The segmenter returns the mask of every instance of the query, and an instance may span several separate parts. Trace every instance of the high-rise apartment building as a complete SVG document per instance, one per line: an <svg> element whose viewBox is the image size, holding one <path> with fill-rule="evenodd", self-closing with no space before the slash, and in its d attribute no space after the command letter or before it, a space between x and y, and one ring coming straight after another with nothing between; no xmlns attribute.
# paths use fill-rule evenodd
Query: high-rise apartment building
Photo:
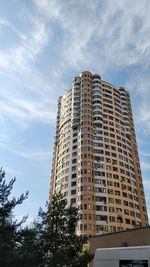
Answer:
<svg viewBox="0 0 150 267"><path fill-rule="evenodd" d="M100 76L84 70L79 77L75 77L71 86L62 97L58 98L58 107L56 131L53 158L50 196L56 192L61 190L67 199L68 205L72 205L80 208L80 218L77 230L78 234L83 234L94 235L103 231L117 231L123 229L129 229L138 226L144 226L148 224L148 220L138 153L130 100L129 92L122 87L118 88L107 82L102 80Z"/></svg>

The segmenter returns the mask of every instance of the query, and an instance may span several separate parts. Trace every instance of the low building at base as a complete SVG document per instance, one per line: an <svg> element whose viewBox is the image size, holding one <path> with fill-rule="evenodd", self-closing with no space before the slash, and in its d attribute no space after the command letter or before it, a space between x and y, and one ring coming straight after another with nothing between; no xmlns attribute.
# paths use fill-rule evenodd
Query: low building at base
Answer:
<svg viewBox="0 0 150 267"><path fill-rule="evenodd" d="M91 254L95 254L96 249L103 248L108 248L123 247L127 247L146 246L150 246L150 226L146 226L148 227L137 228L129 230L117 232L110 233L94 236L89 239L89 243L90 251ZM90 266L91 267L93 266L93 263L91 263Z"/></svg>

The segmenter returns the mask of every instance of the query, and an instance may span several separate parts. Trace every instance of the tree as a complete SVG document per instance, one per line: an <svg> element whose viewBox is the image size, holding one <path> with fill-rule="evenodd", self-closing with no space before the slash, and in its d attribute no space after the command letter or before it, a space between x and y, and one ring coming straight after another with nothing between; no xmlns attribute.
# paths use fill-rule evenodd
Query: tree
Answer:
<svg viewBox="0 0 150 267"><path fill-rule="evenodd" d="M26 227L22 229L18 232L19 238L17 253L18 257L17 258L17 266L28 267L35 267L40 266L40 265L42 258L41 256L39 239L36 228L35 227L27 226Z"/></svg>
<svg viewBox="0 0 150 267"><path fill-rule="evenodd" d="M66 207L66 201L61 193L53 195L51 202L47 208L47 211L45 212L41 209L39 213L39 217L41 220L41 222L37 223L37 227L39 227L40 243L42 254L42 262L40 266L44 266L51 267L49 266L58 267L85 267L92 257L88 252L83 252L83 245L85 242L85 238L76 235L76 228L79 217L78 209L71 207Z"/></svg>
<svg viewBox="0 0 150 267"><path fill-rule="evenodd" d="M85 242L85 238L76 235L76 228L79 218L79 214L77 209L71 206L66 208L66 201L61 193L56 194L52 197L52 201L47 207L47 211L39 210L38 220L33 222L32 227L27 226L23 229L22 224L25 222L27 217L23 217L21 221L17 222L13 213L16 206L21 204L28 196L28 191L17 199L15 197L11 197L11 192L16 179L15 177L7 183L5 179L5 172L0 168L0 266L5 267L53 267L85 267L92 257L88 252L83 252L83 245Z"/></svg>
<svg viewBox="0 0 150 267"><path fill-rule="evenodd" d="M14 197L10 198L11 191L16 180L16 178L11 179L9 183L6 183L5 176L5 172L4 172L1 167L0 172L0 266L6 267L9 266L14 266L16 267L18 244L19 244L19 237L18 232L17 232L19 228L26 219L26 217L23 217L21 221L17 222L14 218L13 214L14 208L18 205L22 204L22 203L28 196L28 192L24 193L26 194L21 194L21 196L17 199Z"/></svg>

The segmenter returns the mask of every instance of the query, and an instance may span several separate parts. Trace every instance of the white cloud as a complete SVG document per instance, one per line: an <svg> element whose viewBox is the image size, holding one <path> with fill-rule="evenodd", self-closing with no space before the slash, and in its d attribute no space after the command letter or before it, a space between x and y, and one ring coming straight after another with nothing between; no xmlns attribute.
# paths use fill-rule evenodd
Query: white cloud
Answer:
<svg viewBox="0 0 150 267"><path fill-rule="evenodd" d="M133 65L145 61L150 53L150 40L149 23L150 21L149 16L150 6L148 5L148 1L136 1L114 1L89 1L85 0L81 1L73 1L65 2L61 0L50 0L52 1L44 0L43 1L33 0L41 13L50 21L55 21L63 31L62 50L62 56L67 63L74 67L90 66L95 69L96 67L102 71L115 66L121 67Z"/></svg>
<svg viewBox="0 0 150 267"><path fill-rule="evenodd" d="M0 71L4 70L5 74L12 78L12 82L16 81L21 87L23 82L25 87L21 92L18 99L12 96L13 92L12 88L7 90L7 97L5 91L5 97L1 106L1 116L8 114L14 121L22 120L22 126L32 120L39 120L44 122L55 121L56 99L60 92L60 83L63 92L64 86L63 77L70 71L70 67L76 72L85 69L89 69L101 73L117 68L123 68L137 64L147 66L150 53L150 35L149 26L150 20L149 16L150 6L147 0L143 1L126 1L105 1L91 0L73 1L65 2L61 0L34 0L35 7L40 11L38 15L29 15L28 18L31 26L28 32L22 32L12 25L6 19L2 18L0 20L1 27L6 26L17 32L19 36L19 43L12 48L6 51L0 51ZM150 114L148 101L144 100L149 97L149 79L147 76L147 81L139 78L139 74L130 77L129 88L136 88L140 96L147 95L143 97L138 116L146 129L150 130ZM49 76L44 76L35 64L38 57L44 50L45 46L49 44L51 55L51 48L50 44L51 38L55 35L56 41L55 43L59 57L53 62L50 61L49 70ZM25 96L26 91L36 94L34 100ZM62 35L57 34L57 29ZM130 83L134 78L134 82Z"/></svg>
<svg viewBox="0 0 150 267"><path fill-rule="evenodd" d="M137 124L140 129L141 127L141 131L147 135L150 131L150 104L149 106L150 92L149 88L150 86L150 78L149 73L145 67L144 65L142 70L138 72L137 71L132 75L128 81L126 86L131 89L131 90L133 97L136 97L137 104L134 107L134 113L136 121Z"/></svg>
<svg viewBox="0 0 150 267"><path fill-rule="evenodd" d="M142 129L145 130L145 133L149 133L150 129L150 115L149 104L144 103L144 101L143 101L140 111L140 122L144 128ZM150 93L149 96L147 97L150 97Z"/></svg>
<svg viewBox="0 0 150 267"><path fill-rule="evenodd" d="M145 170L150 170L150 163L148 162L141 161L141 164L142 170L147 171Z"/></svg>
<svg viewBox="0 0 150 267"><path fill-rule="evenodd" d="M40 0L42 1L34 0L33 1L41 12L49 18L49 19L54 18L54 19L59 17L61 12L62 12L62 9L65 4L63 1L55 0L57 1Z"/></svg>
<svg viewBox="0 0 150 267"><path fill-rule="evenodd" d="M42 18L47 21L48 24L54 23L61 33L61 38L56 45L58 46L59 62L55 62L55 70L59 73L59 77L64 75L72 69L73 69L75 74L85 69L98 72L102 74L116 70L117 71L131 67L135 68L136 72L131 70L126 85L134 94L139 95L137 99L140 103L139 107L135 106L136 119L145 133L150 132L150 114L149 103L150 95L149 86L150 82L149 73L149 68L150 64L148 59L150 56L150 30L149 32L150 19L149 15L150 11L150 7L149 0L140 1L128 0L119 1L115 0L100 1L96 0L69 1L69 3L61 0L40 0L42 1L34 0L34 2Z"/></svg>
<svg viewBox="0 0 150 267"><path fill-rule="evenodd" d="M137 64L148 64L147 59L150 53L150 37L149 26L150 20L149 15L150 7L147 0L134 2L133 0L128 1L104 1L92 0L72 1L67 2L60 0L33 0L34 3L39 12L36 16L29 16L31 27L28 32L19 33L20 41L14 48L4 52L0 52L0 68L9 73L10 77L15 76L11 79L16 79L23 82L27 90L36 93L35 100L30 100L30 97L25 97L25 92L17 99L14 100L9 90L6 100L7 108L3 105L1 108L4 115L9 114L13 120L22 119L22 125L27 123L35 119L45 122L55 119L56 101L57 97L65 87L63 79L70 69L74 69L75 74L84 69L89 69L101 73L117 68L123 68ZM49 45L49 53L50 57L52 48L50 43L52 36L55 36L55 44L58 56L54 61L49 60L49 77L38 71L38 65L35 66L36 59L38 62L38 56L43 52L46 45ZM149 114L146 106L141 109L141 116L144 123L149 122ZM1 24L9 24L9 22L2 20ZM14 70L18 77L14 74Z"/></svg>
<svg viewBox="0 0 150 267"><path fill-rule="evenodd" d="M39 161L41 162L44 161L50 160L50 155L52 155L52 151L49 149L45 149L45 150L38 147L33 146L28 147L28 145L26 148L26 144L22 138L20 137L18 141L18 139L14 140L15 137L11 136L8 132L7 134L0 134L0 147L4 148L5 150L10 152L20 157L28 160ZM3 166L6 172L7 172L10 174L14 174L16 173L21 174L23 173L19 171L19 172L12 168L6 165L7 166Z"/></svg>
<svg viewBox="0 0 150 267"><path fill-rule="evenodd" d="M150 153L148 152L144 152L140 154L145 157L150 157Z"/></svg>
<svg viewBox="0 0 150 267"><path fill-rule="evenodd" d="M17 175L21 175L24 173L21 171L19 171L13 168L7 166L3 166L3 170L5 171L6 175L7 176L11 175L15 176Z"/></svg>
<svg viewBox="0 0 150 267"><path fill-rule="evenodd" d="M9 93L5 99L1 101L0 102L1 117L2 115L4 116L13 118L14 121L18 122L22 126L26 126L27 122L35 120L40 121L47 123L54 123L54 118L56 117L56 113L51 110L51 108L48 108L48 103L49 105L51 104L52 105L51 101L47 101L43 99L41 103L39 99L35 100L26 99L21 96L21 98L15 98L13 95L11 98L11 93Z"/></svg>
<svg viewBox="0 0 150 267"><path fill-rule="evenodd" d="M46 29L45 23L39 17L29 16L28 19L31 26L28 31L24 32L23 33L19 31L12 25L7 20L0 18L0 24L4 32L3 25L10 27L12 30L17 32L19 36L19 41L9 49L0 50L0 67L1 83L0 114L0 118L2 121L4 117L9 117L15 122L19 123L19 125L24 127L28 125L31 121L36 120L41 121L45 123L54 123L54 118L57 116L53 107L54 103L52 98L47 96L51 94L50 89L49 77L45 77L38 69L35 65L38 56L42 53L44 48L49 42L51 37L51 33L50 29Z"/></svg>
<svg viewBox="0 0 150 267"><path fill-rule="evenodd" d="M144 179L143 181L145 189L148 190L150 189L150 180L146 180Z"/></svg>
<svg viewBox="0 0 150 267"><path fill-rule="evenodd" d="M15 25L13 25L6 19L2 17L0 17L0 25L1 29L4 27L8 27L9 28L14 32L20 35L21 35L21 32L20 31L16 29L17 28L13 26Z"/></svg>
<svg viewBox="0 0 150 267"><path fill-rule="evenodd" d="M36 150L30 149L32 150L20 151L15 151L13 152L20 156L26 159L36 161L41 161L39 162L47 160L50 158L50 151Z"/></svg>
<svg viewBox="0 0 150 267"><path fill-rule="evenodd" d="M31 31L28 35L28 36L23 35L22 38L22 42L19 48L18 46L17 48L13 53L15 52L15 60L20 67L25 65L26 69L31 60L31 63L35 57L40 54L44 47L48 42L48 37L49 37L46 32L44 23L36 19L33 19L33 23L34 27L33 31Z"/></svg>
<svg viewBox="0 0 150 267"><path fill-rule="evenodd" d="M50 35L50 31L48 36L45 28L45 24L39 19L33 17L32 20L31 29L26 33L21 33L15 29L16 28L12 25L11 24L11 29L12 29L19 33L20 40L19 38L20 42L13 47L6 51L2 50L0 52L0 68L6 68L6 67L12 71L21 72L23 67L23 70L27 68L27 69L30 68L32 62L36 57L42 51L44 47L48 42ZM1 25L5 25L7 22L7 25L10 25L10 23L6 21L6 22Z"/></svg>

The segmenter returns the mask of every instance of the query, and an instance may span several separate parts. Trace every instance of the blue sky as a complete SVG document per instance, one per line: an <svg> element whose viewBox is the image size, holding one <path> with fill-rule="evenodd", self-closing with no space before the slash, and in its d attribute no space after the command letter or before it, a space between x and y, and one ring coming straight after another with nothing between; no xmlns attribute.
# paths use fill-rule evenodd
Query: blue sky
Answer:
<svg viewBox="0 0 150 267"><path fill-rule="evenodd" d="M31 191L29 197L15 212L18 218L26 214L29 215L28 223L36 216L39 206L43 207L48 197L53 141L58 96L63 95L65 90L69 87L74 76L78 75L81 71L86 70L101 74L102 78L117 86L126 86L131 94L141 164L148 208L150 216L150 109L150 18L150 0L144 0L112 0L20 0L13 0L9 1L1 0L0 5L0 129L0 164L6 170L7 178L18 177L13 192L16 196L27 190Z"/></svg>

